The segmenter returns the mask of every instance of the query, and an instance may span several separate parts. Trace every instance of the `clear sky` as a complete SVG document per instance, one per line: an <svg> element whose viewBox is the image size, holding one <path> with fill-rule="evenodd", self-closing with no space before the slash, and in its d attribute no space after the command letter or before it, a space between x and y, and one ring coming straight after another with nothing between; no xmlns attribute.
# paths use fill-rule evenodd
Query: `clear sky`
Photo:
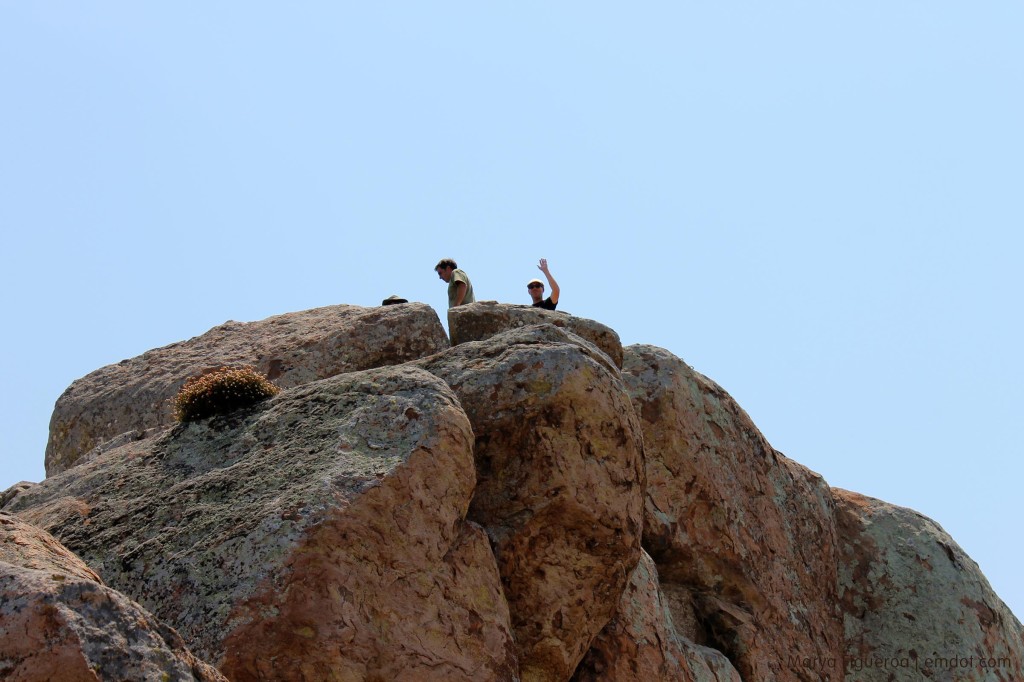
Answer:
<svg viewBox="0 0 1024 682"><path fill-rule="evenodd" d="M666 347L731 392L778 450L841 486L915 509L938 521L976 561L1015 614L1024 614L1019 518L1024 398L1020 265L1024 236L1024 4L1017 2L541 2L81 3L36 1L0 3L0 212L3 301L0 487L40 478L52 404L73 380L107 364L202 333L214 325L337 303L375 305L392 293L446 310L445 286L431 270L439 258L452 257L471 275L478 299L525 303L538 258L546 257L563 290L560 309L609 324L627 342Z"/></svg>

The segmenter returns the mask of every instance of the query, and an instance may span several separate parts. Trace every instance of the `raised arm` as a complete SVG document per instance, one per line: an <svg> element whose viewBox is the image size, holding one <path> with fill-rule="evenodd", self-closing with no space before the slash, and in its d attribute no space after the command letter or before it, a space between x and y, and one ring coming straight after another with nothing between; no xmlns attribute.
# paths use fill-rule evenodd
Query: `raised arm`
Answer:
<svg viewBox="0 0 1024 682"><path fill-rule="evenodd" d="M542 271L546 278L548 283L550 292L549 296L552 302L553 303L557 304L559 300L560 290L559 286L549 271L547 261L545 258L541 258L539 262L538 268Z"/></svg>

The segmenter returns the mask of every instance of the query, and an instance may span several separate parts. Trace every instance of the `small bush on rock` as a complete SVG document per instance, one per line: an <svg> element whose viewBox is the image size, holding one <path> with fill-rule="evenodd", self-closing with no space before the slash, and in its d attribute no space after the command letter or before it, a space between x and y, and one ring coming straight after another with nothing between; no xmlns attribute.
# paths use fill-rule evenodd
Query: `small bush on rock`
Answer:
<svg viewBox="0 0 1024 682"><path fill-rule="evenodd" d="M181 422L193 421L216 415L223 415L256 403L279 392L280 388L269 381L265 376L249 366L240 368L222 367L211 372L188 379L174 400L174 417Z"/></svg>

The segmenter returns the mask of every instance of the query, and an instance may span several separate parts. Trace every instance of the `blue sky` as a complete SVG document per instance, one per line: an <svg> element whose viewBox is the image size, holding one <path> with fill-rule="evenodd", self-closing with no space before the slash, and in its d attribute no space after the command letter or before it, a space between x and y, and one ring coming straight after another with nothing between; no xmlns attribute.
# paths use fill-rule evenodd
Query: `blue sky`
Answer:
<svg viewBox="0 0 1024 682"><path fill-rule="evenodd" d="M563 290L561 309L610 324L626 342L665 346L732 393L776 448L840 486L916 509L939 522L971 555L1016 614L1024 614L1024 590L1016 574L1024 558L1016 529L1022 469L1019 428L1024 399L1020 260L1024 240L1024 5L1018 2L712 3L306 3L297 8L268 3L37 3L0 4L0 222L3 245L2 423L0 486L43 478L43 456L52 404L73 380L99 367L203 332L217 324L338 303L375 305L392 292L445 310L445 288L431 269L440 257L453 257L471 275L478 298L523 303L539 257L546 257Z"/></svg>

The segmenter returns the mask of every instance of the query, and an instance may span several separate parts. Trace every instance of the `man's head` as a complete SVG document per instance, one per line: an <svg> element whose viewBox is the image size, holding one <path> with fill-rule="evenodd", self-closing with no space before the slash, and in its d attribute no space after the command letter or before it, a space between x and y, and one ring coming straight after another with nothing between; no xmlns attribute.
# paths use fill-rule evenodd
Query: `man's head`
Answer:
<svg viewBox="0 0 1024 682"><path fill-rule="evenodd" d="M539 279L533 279L527 284L528 290L534 304L535 303L540 302L544 296L544 285Z"/></svg>
<svg viewBox="0 0 1024 682"><path fill-rule="evenodd" d="M450 282L451 280L453 270L458 267L454 260L447 258L440 261L435 267L435 271L438 274L439 278L446 282Z"/></svg>

